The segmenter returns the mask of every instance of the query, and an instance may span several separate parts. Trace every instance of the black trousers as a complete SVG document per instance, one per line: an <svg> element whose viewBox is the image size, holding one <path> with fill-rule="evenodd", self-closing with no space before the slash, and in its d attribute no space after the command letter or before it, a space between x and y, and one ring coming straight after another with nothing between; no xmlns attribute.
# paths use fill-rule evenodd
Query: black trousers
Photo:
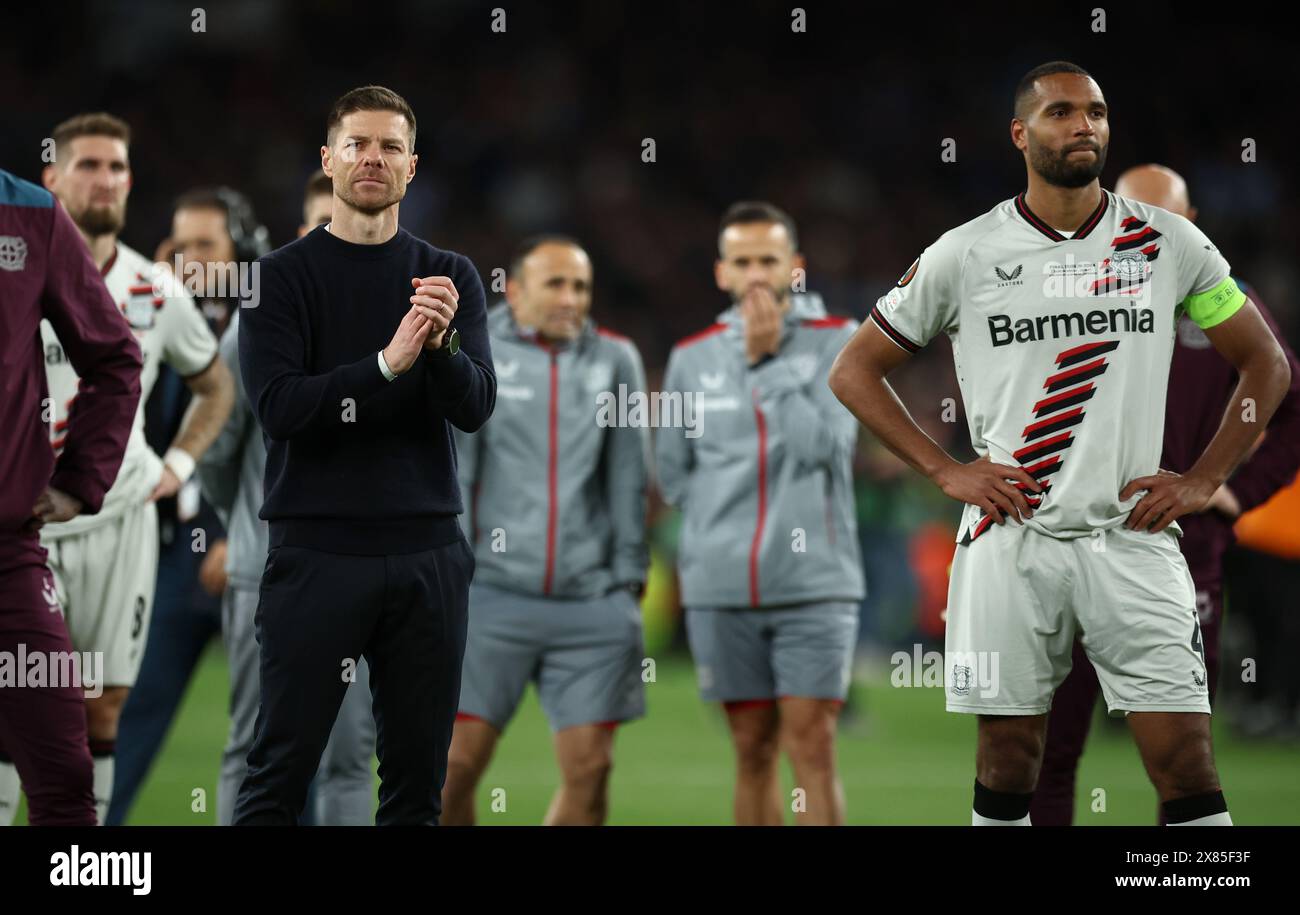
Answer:
<svg viewBox="0 0 1300 915"><path fill-rule="evenodd" d="M291 825L297 821L357 660L363 655L369 663L381 783L376 825L438 825L448 752L458 703L466 633L468 590L475 564L471 548L463 538L428 551L386 556L344 555L284 544L269 550L255 622L260 651L261 701L245 779L237 796L234 825Z"/></svg>

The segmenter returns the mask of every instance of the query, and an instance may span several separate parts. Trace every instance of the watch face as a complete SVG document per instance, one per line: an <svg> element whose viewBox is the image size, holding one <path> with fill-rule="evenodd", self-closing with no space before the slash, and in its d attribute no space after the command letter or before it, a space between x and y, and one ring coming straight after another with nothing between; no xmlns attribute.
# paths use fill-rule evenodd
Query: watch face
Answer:
<svg viewBox="0 0 1300 915"><path fill-rule="evenodd" d="M459 351L459 334L457 329L452 328L449 333L445 342L445 348L448 356L455 356Z"/></svg>

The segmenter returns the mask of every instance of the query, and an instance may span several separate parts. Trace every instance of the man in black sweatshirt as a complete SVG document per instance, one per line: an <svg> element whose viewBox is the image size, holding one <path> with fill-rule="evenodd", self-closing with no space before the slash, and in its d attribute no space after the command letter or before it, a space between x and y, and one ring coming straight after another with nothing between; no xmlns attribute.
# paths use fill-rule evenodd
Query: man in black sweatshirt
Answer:
<svg viewBox="0 0 1300 915"><path fill-rule="evenodd" d="M398 207L415 172L415 117L406 101L388 89L368 85L341 96L330 113L321 164L334 186L333 220L256 262L251 293L240 302L239 349L243 382L268 446L262 517L269 522L269 548L255 623L260 647L261 707L234 818L235 825L295 823L347 687L363 654L369 664L378 736L381 785L377 824L437 824L449 744L458 701L466 628L467 593L475 562L455 516L462 511L451 427L473 433L492 415L496 392L481 279L468 257L428 245L398 227Z"/></svg>

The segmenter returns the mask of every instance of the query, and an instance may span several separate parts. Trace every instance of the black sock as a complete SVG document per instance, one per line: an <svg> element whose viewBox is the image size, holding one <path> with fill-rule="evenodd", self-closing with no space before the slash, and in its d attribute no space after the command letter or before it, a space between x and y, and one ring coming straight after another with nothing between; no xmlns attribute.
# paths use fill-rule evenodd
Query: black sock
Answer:
<svg viewBox="0 0 1300 915"><path fill-rule="evenodd" d="M1227 812L1227 805L1222 790L1162 802L1162 808L1165 820L1168 824L1173 825Z"/></svg>
<svg viewBox="0 0 1300 915"><path fill-rule="evenodd" d="M1018 793L995 791L986 787L977 778L974 788L973 810L977 815L990 819L1009 821L1021 820L1028 815L1034 792Z"/></svg>

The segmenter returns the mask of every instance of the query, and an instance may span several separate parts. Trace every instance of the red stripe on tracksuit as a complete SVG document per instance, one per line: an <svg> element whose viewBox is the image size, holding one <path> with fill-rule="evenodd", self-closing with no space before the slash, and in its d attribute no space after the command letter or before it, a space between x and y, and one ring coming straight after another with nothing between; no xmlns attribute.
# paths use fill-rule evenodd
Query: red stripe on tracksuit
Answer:
<svg viewBox="0 0 1300 915"><path fill-rule="evenodd" d="M721 323L715 323L708 328L679 340L675 347L678 348L690 345L715 334L725 330L728 325Z"/></svg>
<svg viewBox="0 0 1300 915"><path fill-rule="evenodd" d="M765 522L766 506L766 463L767 434L765 417L758 403L755 392L753 403L758 435L758 506L757 521L751 545L749 570L751 606L758 607L760 599L759 576L759 555L761 538Z"/></svg>
<svg viewBox="0 0 1300 915"><path fill-rule="evenodd" d="M548 497L546 561L543 588L543 593L548 596L552 589L556 546L556 532L558 509L557 478L558 448L558 366L556 351L550 350L550 398L548 422Z"/></svg>

